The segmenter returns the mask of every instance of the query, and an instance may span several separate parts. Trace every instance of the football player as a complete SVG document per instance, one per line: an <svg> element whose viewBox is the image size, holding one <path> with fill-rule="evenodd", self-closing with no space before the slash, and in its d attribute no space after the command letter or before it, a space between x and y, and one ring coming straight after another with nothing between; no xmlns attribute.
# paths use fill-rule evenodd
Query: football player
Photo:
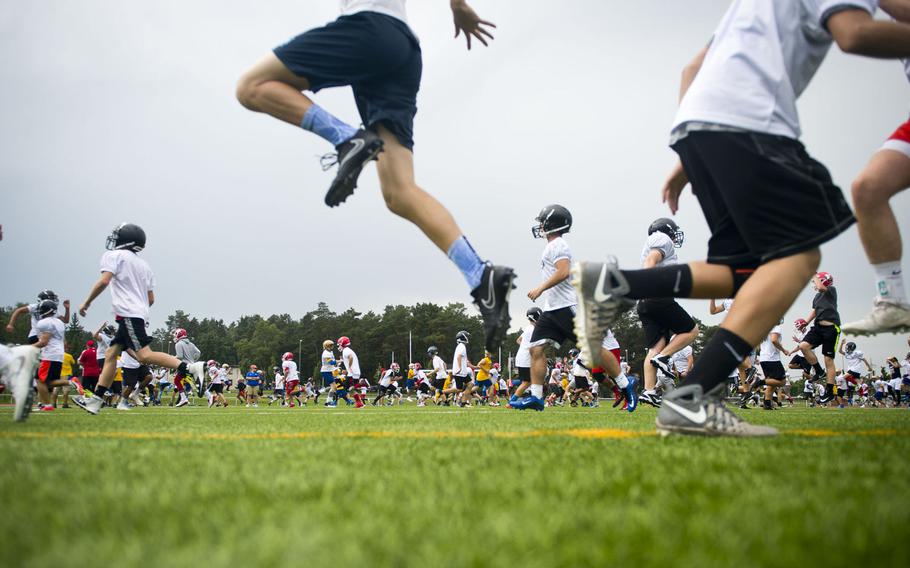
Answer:
<svg viewBox="0 0 910 568"><path fill-rule="evenodd" d="M469 368L470 364L467 355L467 345L471 335L466 331L462 330L456 334L456 346L453 357L452 368L452 380L455 385L450 385L445 394L450 394L455 396L456 402L460 407L470 407L470 400L469 396L463 396L459 402L458 397L464 393L471 387L470 372Z"/></svg>
<svg viewBox="0 0 910 568"><path fill-rule="evenodd" d="M40 411L54 411L51 401L50 394L55 387L68 387L68 382L61 377L64 354L65 325L57 316L57 303L50 299L40 301L35 311L38 319L35 329L38 339L33 345L41 349L37 388Z"/></svg>
<svg viewBox="0 0 910 568"><path fill-rule="evenodd" d="M18 317L27 313L30 315L30 329L27 336L27 340L28 344L35 344L38 340L36 325L39 319L37 311L38 306L42 301L49 300L53 302L56 310L59 300L57 294L51 290L42 290L37 296L37 301L15 309L10 315L6 329L6 333L13 333L15 323ZM59 317L64 324L68 324L70 320L70 302L68 299L63 302L65 313Z"/></svg>
<svg viewBox="0 0 910 568"><path fill-rule="evenodd" d="M434 403L440 404L440 396L445 400L448 396L445 392L448 373L444 360L440 357L436 346L430 346L427 350L427 356L431 358L430 366L431 368L430 375L433 381L434 397Z"/></svg>
<svg viewBox="0 0 910 568"><path fill-rule="evenodd" d="M182 328L176 328L173 333L173 341L175 345L175 356L180 360L186 363L188 371L184 373L177 371L174 382L176 390L179 394L180 399L175 406L179 407L189 404L185 390L187 372L191 372L201 384L204 373L201 362L197 362L202 352L189 339L186 330Z"/></svg>
<svg viewBox="0 0 910 568"><path fill-rule="evenodd" d="M865 374L865 370L873 374L874 370L863 352L858 349L855 342L841 342L839 349L839 353L844 357L846 364L846 372L848 376L848 380L854 384L861 380Z"/></svg>
<svg viewBox="0 0 910 568"><path fill-rule="evenodd" d="M101 408L103 397L112 383L116 370L116 358L125 350L131 350L136 359L143 364L153 364L176 370L186 375L188 364L168 354L152 351L149 346L153 341L146 332L150 306L155 302L154 291L155 279L150 267L138 254L145 248L146 234L139 225L124 223L114 228L107 240L105 252L101 260L101 276L78 311L84 318L92 302L110 285L114 312L117 317L118 328L105 357L105 364L100 375L97 388L93 395L76 399L77 404L91 414L98 414Z"/></svg>
<svg viewBox="0 0 910 568"><path fill-rule="evenodd" d="M833 390L835 383L835 353L840 339L841 331L839 326L841 322L838 310L838 298L832 274L826 272L818 272L811 280L816 293L812 303L812 309L804 320L807 326L813 324L800 343L800 349L805 359L815 372L816 378L826 376L826 395L821 398L819 402L826 405L834 396ZM813 350L820 345L825 362L825 369L821 366Z"/></svg>
<svg viewBox="0 0 910 568"><path fill-rule="evenodd" d="M342 0L340 18L324 27L312 29L277 47L242 76L235 92L241 104L252 111L262 112L324 138L336 148L337 154L327 157L326 166L338 165L338 171L324 200L331 208L345 201L355 189L360 171L368 162L377 158L380 187L389 210L417 225L432 242L451 259L464 276L483 318L487 349L495 350L509 326L508 299L514 277L512 269L482 261L445 207L416 184L414 177L412 130L422 66L420 45L406 21L404 0ZM323 88L351 85L364 127L360 130L343 122L315 103L303 91L317 92ZM464 33L469 45L472 37L486 45L493 24L480 19L464 0L452 0L451 5L457 32Z"/></svg>
<svg viewBox="0 0 910 568"><path fill-rule="evenodd" d="M342 362L347 374L345 378L350 379L350 384L359 383L361 376L361 371L359 363L359 359L357 355L351 347L351 340L346 336L342 336L336 341L336 345L342 350ZM347 398L345 392L345 400L349 405L352 402ZM337 400L330 405L337 406Z"/></svg>
<svg viewBox="0 0 910 568"><path fill-rule="evenodd" d="M333 371L335 370L336 366L335 355L333 350L334 346L334 342L331 340L325 340L322 345L323 349L321 356L321 362L320 373L322 380L322 388L330 388L334 381Z"/></svg>
<svg viewBox="0 0 910 568"><path fill-rule="evenodd" d="M745 404L747 400L751 395L751 384L756 371L752 363L752 359L751 354L746 357L738 368L738 373L739 377L738 381L741 398L740 408L746 408ZM733 299L724 299L718 304L716 300L712 298L709 303L709 311L711 315L715 315L730 311L733 305Z"/></svg>
<svg viewBox="0 0 910 568"><path fill-rule="evenodd" d="M289 352L285 352L282 356L282 371L284 380L286 401L287 406L292 408L295 406L293 399L296 398L299 402L299 396L298 392L299 384L299 377L297 365L294 359L293 353Z"/></svg>
<svg viewBox="0 0 910 568"><path fill-rule="evenodd" d="M760 364L764 378L763 409L772 411L772 396L778 388L784 387L787 380L787 373L781 361L781 354L789 353L781 344L783 319L779 324L773 328L767 337L760 346L759 357Z"/></svg>

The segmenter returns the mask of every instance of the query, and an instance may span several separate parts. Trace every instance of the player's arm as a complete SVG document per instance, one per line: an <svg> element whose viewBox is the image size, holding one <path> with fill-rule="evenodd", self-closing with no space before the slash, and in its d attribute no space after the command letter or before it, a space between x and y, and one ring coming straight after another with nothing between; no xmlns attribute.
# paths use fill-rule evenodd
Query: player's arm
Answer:
<svg viewBox="0 0 910 568"><path fill-rule="evenodd" d="M151 306L154 304L155 300L155 296L153 291L149 289L148 294L148 305Z"/></svg>
<svg viewBox="0 0 910 568"><path fill-rule="evenodd" d="M806 319L807 325L811 323L816 317L816 310L812 309Z"/></svg>
<svg viewBox="0 0 910 568"><path fill-rule="evenodd" d="M880 0L879 7L886 13L899 22L910 23L910 0Z"/></svg>
<svg viewBox="0 0 910 568"><path fill-rule="evenodd" d="M865 358L864 356L863 361L870 373L874 373L874 369L872 367L870 363L866 357Z"/></svg>
<svg viewBox="0 0 910 568"><path fill-rule="evenodd" d="M711 315L715 315L724 311L724 307L722 303L719 307L716 303L715 299L711 298L709 305L709 311Z"/></svg>
<svg viewBox="0 0 910 568"><path fill-rule="evenodd" d="M910 25L905 23L877 20L867 11L860 9L847 9L835 13L827 19L826 26L840 49L846 53L878 58L893 59L910 57Z"/></svg>
<svg viewBox="0 0 910 568"><path fill-rule="evenodd" d="M67 299L63 301L64 310L65 310L64 314L57 317L65 324L69 324L70 320L71 311L70 310L70 301L71 300Z"/></svg>
<svg viewBox="0 0 910 568"><path fill-rule="evenodd" d="M783 346L781 342L781 334L773 333L771 336L771 342L774 347L780 352L784 354L788 354L787 350Z"/></svg>
<svg viewBox="0 0 910 568"><path fill-rule="evenodd" d="M557 259L555 264L556 269L553 274L539 286L528 293L528 298L534 301L541 296L543 292L555 286L569 277L570 264L568 258Z"/></svg>
<svg viewBox="0 0 910 568"><path fill-rule="evenodd" d="M33 346L36 348L42 348L46 346L49 342L51 337L51 332L43 332L39 334L38 340Z"/></svg>
<svg viewBox="0 0 910 568"><path fill-rule="evenodd" d="M6 329L7 333L12 333L14 329L15 322L20 315L28 311L28 305L22 306L16 309L11 313Z"/></svg>
<svg viewBox="0 0 910 568"><path fill-rule="evenodd" d="M684 374L688 375L688 372L693 368L694 364L694 354L690 353L687 358L687 364L688 364L686 373Z"/></svg>
<svg viewBox="0 0 910 568"><path fill-rule="evenodd" d="M452 11L455 29L455 39L463 32L466 41L467 49L471 50L471 38L473 37L480 41L484 46L488 46L487 39L492 40L493 36L484 26L496 28L496 25L491 22L480 19L472 8L463 0L450 0L450 7Z"/></svg>
<svg viewBox="0 0 910 568"><path fill-rule="evenodd" d="M664 256L662 252L658 249L651 249L647 256L642 264L642 268L653 268L663 260Z"/></svg>
<svg viewBox="0 0 910 568"><path fill-rule="evenodd" d="M80 307L79 311L80 315L84 317L92 303L107 287L110 283L113 277L113 273L108 271L103 271L99 279L92 288L87 298Z"/></svg>

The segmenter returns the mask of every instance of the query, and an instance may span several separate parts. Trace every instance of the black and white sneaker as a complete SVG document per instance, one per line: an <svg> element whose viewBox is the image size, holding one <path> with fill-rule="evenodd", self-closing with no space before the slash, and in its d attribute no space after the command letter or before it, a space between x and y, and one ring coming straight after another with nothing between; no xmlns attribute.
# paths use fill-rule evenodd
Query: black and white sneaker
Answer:
<svg viewBox="0 0 910 568"><path fill-rule="evenodd" d="M774 428L749 424L725 407L719 398L704 393L700 385L694 384L678 388L667 394L657 415L656 424L657 430L661 435L680 434L714 436L755 437L775 436L779 432Z"/></svg>
<svg viewBox="0 0 910 568"><path fill-rule="evenodd" d="M510 319L508 302L511 291L515 288L513 282L516 276L512 268L501 266L495 266L487 261L485 266L480 285L470 293L474 299L473 303L479 308L483 321L486 349L491 352L495 352L502 342L503 338L509 327Z"/></svg>
<svg viewBox="0 0 910 568"><path fill-rule="evenodd" d="M625 296L629 291L629 284L619 270L616 257L608 257L607 262L575 262L571 268L571 282L577 293L579 301L574 322L574 328L584 361L598 361L603 339L607 331L622 314L635 304Z"/></svg>
<svg viewBox="0 0 910 568"><path fill-rule="evenodd" d="M656 393L650 393L646 391L643 391L638 398L639 403L647 404L656 408L660 408L662 403L662 397Z"/></svg>
<svg viewBox="0 0 910 568"><path fill-rule="evenodd" d="M656 368L664 375L669 378L674 378L673 370L671 364L671 356L655 356L650 361L651 365Z"/></svg>
<svg viewBox="0 0 910 568"><path fill-rule="evenodd" d="M827 404L832 401L835 397L833 393L826 392L825 394L820 397L818 397L817 402L820 404Z"/></svg>
<svg viewBox="0 0 910 568"><path fill-rule="evenodd" d="M342 203L352 194L357 185L357 181L362 169L366 163L376 158L383 148L383 142L377 134L369 130L360 129L352 138L336 146L337 154L328 154L322 157L322 168L326 170L337 164L338 170L325 198L325 203L330 207L334 207Z"/></svg>

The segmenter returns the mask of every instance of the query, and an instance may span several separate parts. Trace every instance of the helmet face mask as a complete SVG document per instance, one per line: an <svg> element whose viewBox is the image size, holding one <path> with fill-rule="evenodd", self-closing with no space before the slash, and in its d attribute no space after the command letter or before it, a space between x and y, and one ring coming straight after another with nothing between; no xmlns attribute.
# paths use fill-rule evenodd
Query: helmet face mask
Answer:
<svg viewBox="0 0 910 568"><path fill-rule="evenodd" d="M533 238L546 238L550 235L556 233L563 234L570 231L572 224L572 215L565 207L555 204L544 207L536 217L537 225L532 226L531 230Z"/></svg>
<svg viewBox="0 0 910 568"><path fill-rule="evenodd" d="M680 248L684 242L684 231L681 230L676 222L669 218L660 218L656 220L649 226L648 235L650 235L656 232L660 232L668 236L672 241L675 248Z"/></svg>
<svg viewBox="0 0 910 568"><path fill-rule="evenodd" d="M537 307L532 307L527 310L526 315L528 319L532 322L536 323L542 314L541 308Z"/></svg>
<svg viewBox="0 0 910 568"><path fill-rule="evenodd" d="M435 346L430 346L427 350L427 355L430 357L435 357L438 352L438 348Z"/></svg>
<svg viewBox="0 0 910 568"><path fill-rule="evenodd" d="M845 345L845 349L847 353L851 353L856 350L856 344L853 342L847 342Z"/></svg>
<svg viewBox="0 0 910 568"><path fill-rule="evenodd" d="M47 299L41 301L38 305L36 310L38 315L39 319L50 317L56 315L57 311L57 303L53 300Z"/></svg>
<svg viewBox="0 0 910 568"><path fill-rule="evenodd" d="M462 343L466 344L469 343L470 335L467 331L461 330L456 335L456 340L458 343Z"/></svg>

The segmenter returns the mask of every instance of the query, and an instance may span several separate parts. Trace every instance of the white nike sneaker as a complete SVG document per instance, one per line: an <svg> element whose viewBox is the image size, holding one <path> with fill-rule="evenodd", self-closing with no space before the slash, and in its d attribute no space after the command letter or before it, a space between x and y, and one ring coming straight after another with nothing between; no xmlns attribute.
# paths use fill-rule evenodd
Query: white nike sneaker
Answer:
<svg viewBox="0 0 910 568"><path fill-rule="evenodd" d="M774 436L779 433L775 428L750 424L744 421L724 406L720 399L706 395L700 385L695 384L677 388L664 396L656 421L657 431L663 436L671 434L680 434L714 436L753 437L763 437Z"/></svg>
<svg viewBox="0 0 910 568"><path fill-rule="evenodd" d="M82 397L78 399L74 399L74 403L91 414L96 415L99 413L102 407L103 403L102 399L95 396L90 397Z"/></svg>
<svg viewBox="0 0 910 568"><path fill-rule="evenodd" d="M129 399L133 404L135 406L140 407L145 405L141 398L138 391L134 390L130 395Z"/></svg>
<svg viewBox="0 0 910 568"><path fill-rule="evenodd" d="M571 283L577 292L578 300L574 322L574 329L584 361L598 362L603 339L614 322L635 304L625 296L629 291L628 283L620 271L615 257L609 256L606 262L576 262L570 267Z"/></svg>
<svg viewBox="0 0 910 568"><path fill-rule="evenodd" d="M910 331L910 305L879 299L875 301L873 309L866 317L860 320L848 323L842 326L841 332L852 335L875 335L881 333L901 333Z"/></svg>
<svg viewBox="0 0 910 568"><path fill-rule="evenodd" d="M32 384L35 371L39 363L40 350L30 345L11 347L11 359L4 368L0 370L10 386L12 394L15 400L14 421L25 421L32 408L34 400L34 391Z"/></svg>
<svg viewBox="0 0 910 568"><path fill-rule="evenodd" d="M125 399L121 398L119 402L116 407L116 410L124 411L128 411L132 409L131 408L129 404Z"/></svg>

